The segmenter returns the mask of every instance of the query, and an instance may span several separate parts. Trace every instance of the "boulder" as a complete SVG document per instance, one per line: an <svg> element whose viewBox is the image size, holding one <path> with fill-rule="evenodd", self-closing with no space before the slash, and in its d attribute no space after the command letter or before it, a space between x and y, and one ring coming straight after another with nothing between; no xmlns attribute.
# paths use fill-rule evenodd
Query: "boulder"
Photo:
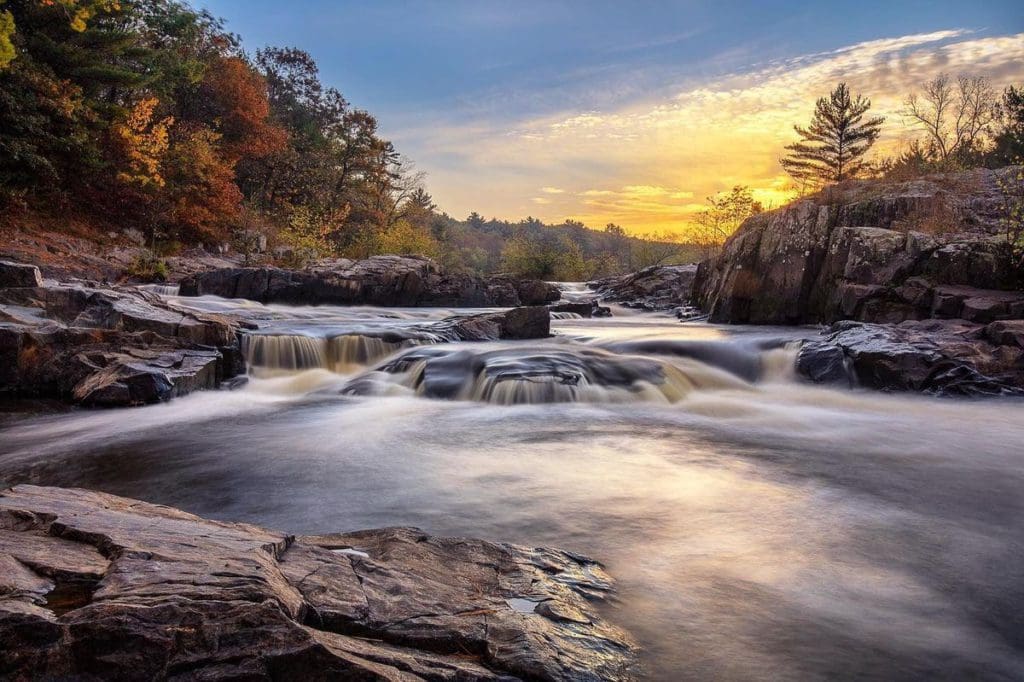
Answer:
<svg viewBox="0 0 1024 682"><path fill-rule="evenodd" d="M627 307L648 310L669 310L690 304L693 283L697 273L697 264L667 266L659 265L649 267L633 273L589 282L588 287L595 290L600 301L620 303Z"/></svg>
<svg viewBox="0 0 1024 682"><path fill-rule="evenodd" d="M414 528L399 528L297 537L251 525L210 521L175 509L86 490L18 486L0 493L0 562L6 570L0 585L0 677L15 679L235 679L628 680L634 675L635 645L628 634L605 621L591 603L612 593L612 581L595 561L568 552L467 539L433 537Z"/></svg>
<svg viewBox="0 0 1024 682"><path fill-rule="evenodd" d="M76 359L93 371L72 389L72 398L84 406L107 407L131 406L165 401L197 390L217 388L219 381L217 366L223 357L215 350L128 349L122 353L81 353Z"/></svg>
<svg viewBox="0 0 1024 682"><path fill-rule="evenodd" d="M611 311L608 307L599 305L597 297L593 299L562 303L552 304L547 307L552 314L561 314L567 316L578 316L582 318L603 317L611 317Z"/></svg>
<svg viewBox="0 0 1024 682"><path fill-rule="evenodd" d="M1013 330L993 329L961 320L924 320L885 325L847 321L837 323L825 332L822 339L805 342L798 353L797 368L800 374L816 383L837 383L891 391L917 391L943 395L1024 395L1024 350L1017 345Z"/></svg>
<svg viewBox="0 0 1024 682"><path fill-rule="evenodd" d="M528 339L545 338L550 336L550 312L546 306L516 307L507 311L482 313L468 316L455 316L426 327L424 329L448 341L478 341L508 339Z"/></svg>
<svg viewBox="0 0 1024 682"><path fill-rule="evenodd" d="M1020 348L1024 349L1024 320L1015 320L1011 321L1000 321L991 323L984 328L984 335L994 345Z"/></svg>
<svg viewBox="0 0 1024 682"><path fill-rule="evenodd" d="M0 288L17 287L40 287L43 283L41 274L39 268L34 265L29 265L0 260Z"/></svg>

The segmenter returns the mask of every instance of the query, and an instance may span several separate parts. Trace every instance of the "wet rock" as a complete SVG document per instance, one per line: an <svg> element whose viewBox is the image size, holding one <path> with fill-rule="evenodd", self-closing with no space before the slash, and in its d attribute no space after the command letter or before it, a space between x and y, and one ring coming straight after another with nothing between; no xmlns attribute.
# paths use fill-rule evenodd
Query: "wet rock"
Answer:
<svg viewBox="0 0 1024 682"><path fill-rule="evenodd" d="M630 274L589 282L588 286L594 290L602 302L617 302L627 307L648 310L670 310L677 307L688 305L691 301L693 283L697 273L697 265L652 266Z"/></svg>
<svg viewBox="0 0 1024 682"><path fill-rule="evenodd" d="M102 353L80 354L77 359L93 371L71 390L75 401L87 406L108 407L138 405L165 401L197 390L217 388L219 382L217 368L221 355L217 350L155 350L129 349L123 353Z"/></svg>
<svg viewBox="0 0 1024 682"><path fill-rule="evenodd" d="M467 275L443 273L431 259L411 256L376 256L362 260L337 259L320 263L308 270L288 270L273 268L238 268L220 269L193 275L182 280L180 292L184 296L213 295L231 298L241 298L268 303L274 302L306 305L327 304L350 305L470 307L538 305L557 300L561 294L553 284L530 280L517 280L505 277L489 279Z"/></svg>
<svg viewBox="0 0 1024 682"><path fill-rule="evenodd" d="M729 380L714 372L706 376L685 374L670 364L657 359L616 353L594 348L566 350L555 348L539 349L520 346L484 350L458 349L442 346L421 346L405 351L348 382L341 393L351 395L373 395L392 392L397 385L425 398L478 401L504 405L573 402L647 402L674 403L696 387L737 387L745 384L741 379Z"/></svg>
<svg viewBox="0 0 1024 682"><path fill-rule="evenodd" d="M63 399L94 406L136 405L159 401L200 389L216 387L220 382L245 370L236 342L237 321L220 316L177 310L153 295L137 291L79 285L52 285L48 286L0 289L0 393L16 397L43 397Z"/></svg>
<svg viewBox="0 0 1024 682"><path fill-rule="evenodd" d="M1004 336L996 329L990 335L984 326L960 320L905 321L897 325L884 325L846 321L837 323L824 333L824 338L805 342L798 355L797 371L812 381L822 383L847 383L875 389L898 391L917 391L943 395L1024 395L1024 351L1013 343L1013 333Z"/></svg>
<svg viewBox="0 0 1024 682"><path fill-rule="evenodd" d="M609 594L612 582L596 562L570 553L466 539L432 537L416 529L398 528L298 538L250 525L209 521L175 509L89 491L21 486L0 493L0 563L7 568L0 583L0 676L21 679L243 679L623 680L632 678L635 647L628 635L603 620L589 602ZM542 613L523 613L509 606L510 599L528 599L546 605ZM57 604L54 593L72 596Z"/></svg>
<svg viewBox="0 0 1024 682"><path fill-rule="evenodd" d="M39 268L33 265L27 265L0 260L0 288L15 287L37 287L42 286L43 282Z"/></svg>

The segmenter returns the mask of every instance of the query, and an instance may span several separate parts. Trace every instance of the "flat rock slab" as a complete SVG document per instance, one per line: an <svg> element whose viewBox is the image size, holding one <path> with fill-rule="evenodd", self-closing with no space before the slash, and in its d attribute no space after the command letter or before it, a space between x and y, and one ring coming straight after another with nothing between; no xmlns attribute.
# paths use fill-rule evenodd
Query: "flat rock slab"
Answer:
<svg viewBox="0 0 1024 682"><path fill-rule="evenodd" d="M609 597L613 583L596 562L572 553L467 539L434 537L408 527L299 538L251 525L210 521L175 509L85 490L19 486L0 492L0 569L0 677L20 679L152 679L621 680L633 678L635 646L627 634L602 619L590 602Z"/></svg>

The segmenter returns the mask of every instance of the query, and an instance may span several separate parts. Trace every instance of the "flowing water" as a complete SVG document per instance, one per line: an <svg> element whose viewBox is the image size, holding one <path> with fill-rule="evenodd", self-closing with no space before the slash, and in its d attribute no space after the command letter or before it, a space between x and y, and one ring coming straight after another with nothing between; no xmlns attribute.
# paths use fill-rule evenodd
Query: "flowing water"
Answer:
<svg viewBox="0 0 1024 682"><path fill-rule="evenodd" d="M10 411L0 414L0 477L6 481L88 487L180 507L201 515L311 533L391 525L415 525L437 534L467 535L572 549L601 559L619 582L618 602L604 607L609 618L631 630L642 644L646 677L660 680L841 678L1024 679L1024 404L1006 400L958 401L828 389L801 384L792 376L792 341L815 330L717 327L617 309L612 319L557 319L552 339L529 342L437 344L428 325L451 311L267 306L213 298L179 299L163 292L180 304L243 313L262 327L244 341L253 376L243 389L195 394L163 405L117 411Z"/></svg>

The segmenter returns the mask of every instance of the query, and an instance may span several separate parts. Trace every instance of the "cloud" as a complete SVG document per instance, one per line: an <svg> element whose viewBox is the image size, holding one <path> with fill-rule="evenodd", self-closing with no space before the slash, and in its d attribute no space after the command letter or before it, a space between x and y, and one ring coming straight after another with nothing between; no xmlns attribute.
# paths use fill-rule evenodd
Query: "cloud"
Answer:
<svg viewBox="0 0 1024 682"><path fill-rule="evenodd" d="M616 109L575 111L503 125L482 120L471 126L438 129L425 143L429 153L419 164L429 171L430 190L442 206L458 215L474 210L510 218L522 218L532 205L544 207L542 218L555 221L574 216L592 226L615 222L639 232L682 229L704 198L738 184L750 185L756 198L769 206L781 203L789 197L788 182L777 161L785 144L794 141L793 123L807 123L815 101L842 80L874 102L872 112L887 117L878 152L891 151L916 134L900 114L904 97L940 72L986 75L997 88L1024 79L1024 35L985 36L958 29L868 41L761 66L681 88L656 99L638 99ZM534 196L540 184L543 197Z"/></svg>

